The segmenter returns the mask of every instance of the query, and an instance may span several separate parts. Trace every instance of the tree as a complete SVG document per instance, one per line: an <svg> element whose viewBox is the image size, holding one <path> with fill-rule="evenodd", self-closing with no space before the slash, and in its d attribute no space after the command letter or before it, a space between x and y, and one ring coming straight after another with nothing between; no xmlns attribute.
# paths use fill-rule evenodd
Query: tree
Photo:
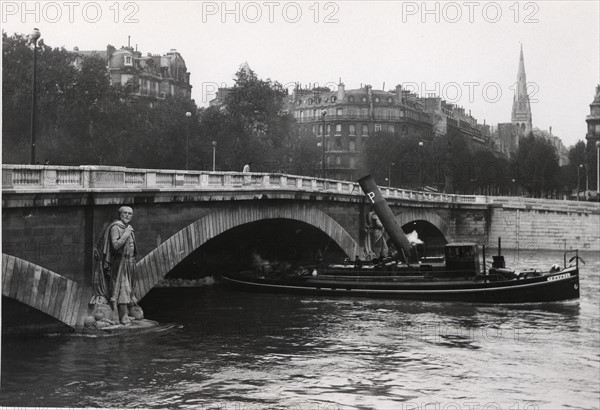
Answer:
<svg viewBox="0 0 600 410"><path fill-rule="evenodd" d="M83 58L81 64L73 65L76 55L63 49L52 49L41 40L38 44L37 131L37 157L42 161L47 159L53 164L72 165L93 164L156 168L184 168L187 145L187 132L189 127L190 138L189 144L192 149L198 145L198 114L194 102L181 97L168 97L159 103L137 95L138 87L134 80L124 84L111 84L105 60L95 55ZM3 82L5 86L3 96L3 162L29 163L29 145L31 104L32 51L26 37L18 34L10 37L3 33ZM188 111L193 114L189 119L185 115ZM195 157L190 152L190 161Z"/></svg>
<svg viewBox="0 0 600 410"><path fill-rule="evenodd" d="M444 184L444 172L446 161L446 153L447 145L444 138L435 138L431 140L424 140L416 135L401 136L395 133L383 132L377 132L368 139L362 154L366 166L366 170L381 185L390 175L393 186L415 189L422 185L434 186L441 190ZM423 141L423 146L418 145Z"/></svg>
<svg viewBox="0 0 600 410"><path fill-rule="evenodd" d="M547 196L549 191L555 191L558 187L559 159L555 148L549 141L542 137L535 136L531 132L530 135L520 140L517 152L511 163L511 169L516 178L517 183L523 187L532 195L538 197Z"/></svg>
<svg viewBox="0 0 600 410"><path fill-rule="evenodd" d="M2 35L3 49L3 108L2 112L3 122L2 132L3 136L3 162L28 163L30 155L31 113L32 78L33 64L33 51L26 36L18 34L9 37L4 31ZM64 49L52 48L46 45L42 38L37 45L37 103L36 122L37 128L36 139L38 150L37 158L44 158L44 151L47 146L55 144L56 139L61 137L62 121L65 117L63 107L61 102L74 82L77 72L71 64L72 56Z"/></svg>
<svg viewBox="0 0 600 410"><path fill-rule="evenodd" d="M294 162L309 155L312 151L307 149L304 141L300 142L294 137L293 128L294 118L284 109L286 92L280 84L269 79L260 80L253 71L242 67L236 74L235 85L228 91L223 107L210 107L200 113L200 138L202 146L209 147L215 140L219 149L218 168L230 170L240 169L243 163L251 160L254 164L253 170L275 172L287 169L304 170L304 164L295 164Z"/></svg>

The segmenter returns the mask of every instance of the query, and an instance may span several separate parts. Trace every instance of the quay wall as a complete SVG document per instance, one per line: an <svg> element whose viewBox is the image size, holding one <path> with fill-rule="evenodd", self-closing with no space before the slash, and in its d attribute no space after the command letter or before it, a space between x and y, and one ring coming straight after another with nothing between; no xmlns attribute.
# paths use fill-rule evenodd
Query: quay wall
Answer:
<svg viewBox="0 0 600 410"><path fill-rule="evenodd" d="M495 246L498 237L502 237L502 246L507 249L550 250L577 249L591 251L600 251L600 212L587 204L569 204L556 204L551 201L537 202L520 198L491 208L491 214L488 241L490 246Z"/></svg>

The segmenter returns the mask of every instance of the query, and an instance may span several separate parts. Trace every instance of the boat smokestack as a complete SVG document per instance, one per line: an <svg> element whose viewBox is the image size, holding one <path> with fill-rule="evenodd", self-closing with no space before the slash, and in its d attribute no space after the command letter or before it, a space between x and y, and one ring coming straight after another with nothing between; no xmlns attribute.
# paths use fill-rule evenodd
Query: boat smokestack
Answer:
<svg viewBox="0 0 600 410"><path fill-rule="evenodd" d="M396 220L394 215L375 182L371 176L367 175L357 181L366 195L374 211L380 220L398 251L402 253L406 262L409 263L417 262L415 254L409 240Z"/></svg>

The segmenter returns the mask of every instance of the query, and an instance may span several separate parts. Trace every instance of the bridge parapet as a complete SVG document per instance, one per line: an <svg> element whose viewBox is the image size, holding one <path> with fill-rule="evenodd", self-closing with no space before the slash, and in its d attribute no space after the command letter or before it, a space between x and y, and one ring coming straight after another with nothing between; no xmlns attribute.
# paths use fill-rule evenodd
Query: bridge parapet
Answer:
<svg viewBox="0 0 600 410"><path fill-rule="evenodd" d="M88 191L142 191L146 190L183 191L190 190L197 191L234 190L247 191L281 190L301 192L313 192L360 196L364 196L359 184L352 182L276 173L255 173L198 171L151 169L138 169L114 166L65 166L43 165L16 165L4 164L2 189L6 193ZM381 187L384 198L424 202L475 204L485 204L489 201L485 196L473 195L453 195L441 193L416 191L397 188Z"/></svg>
<svg viewBox="0 0 600 410"><path fill-rule="evenodd" d="M196 171L152 169L137 169L115 166L63 166L29 165L11 165L3 164L2 190L7 191L28 191L101 190L105 189L116 190L154 189L175 190L191 189L196 190L234 189L261 190L269 189L312 190L359 195L360 188L357 183L302 176L273 173L255 173Z"/></svg>
<svg viewBox="0 0 600 410"><path fill-rule="evenodd" d="M517 209L556 212L589 213L596 214L600 213L600 203L583 201L562 200L558 200L538 198L512 197L488 197L488 202L493 207L509 208Z"/></svg>

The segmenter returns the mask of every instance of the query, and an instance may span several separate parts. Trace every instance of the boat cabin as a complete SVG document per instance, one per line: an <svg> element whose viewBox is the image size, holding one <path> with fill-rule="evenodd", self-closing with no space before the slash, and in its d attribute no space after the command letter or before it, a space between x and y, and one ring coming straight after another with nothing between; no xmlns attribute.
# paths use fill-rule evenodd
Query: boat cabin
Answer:
<svg viewBox="0 0 600 410"><path fill-rule="evenodd" d="M480 273L479 249L476 243L460 242L458 243L450 243L446 245L444 251L447 271L451 271L472 272L476 275Z"/></svg>

